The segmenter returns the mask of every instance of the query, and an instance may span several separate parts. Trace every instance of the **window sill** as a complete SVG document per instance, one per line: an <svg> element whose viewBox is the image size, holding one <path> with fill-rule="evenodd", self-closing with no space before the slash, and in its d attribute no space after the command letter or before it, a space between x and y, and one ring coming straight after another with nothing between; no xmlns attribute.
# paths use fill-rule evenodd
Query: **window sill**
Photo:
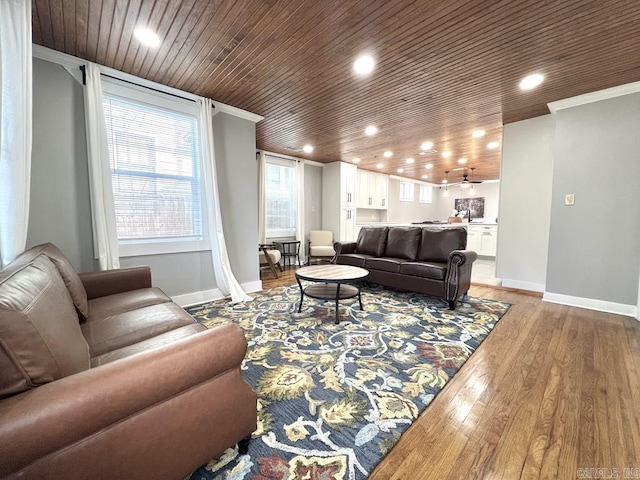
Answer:
<svg viewBox="0 0 640 480"><path fill-rule="evenodd" d="M125 242L119 243L119 257L126 257L169 254L200 251L207 251L211 249L209 243L203 240L194 240L190 241L180 240L162 239L162 240L139 242Z"/></svg>

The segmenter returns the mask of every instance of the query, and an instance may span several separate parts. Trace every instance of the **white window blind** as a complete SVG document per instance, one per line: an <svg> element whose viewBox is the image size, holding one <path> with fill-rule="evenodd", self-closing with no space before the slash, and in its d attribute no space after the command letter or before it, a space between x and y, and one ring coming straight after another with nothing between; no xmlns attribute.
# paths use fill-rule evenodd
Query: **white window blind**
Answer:
<svg viewBox="0 0 640 480"><path fill-rule="evenodd" d="M412 202L415 200L414 191L414 184L406 182L400 182L400 190L399 201L408 201Z"/></svg>
<svg viewBox="0 0 640 480"><path fill-rule="evenodd" d="M419 188L419 203L432 203L432 187L428 185L420 185Z"/></svg>
<svg viewBox="0 0 640 480"><path fill-rule="evenodd" d="M118 239L120 243L137 243L172 240L181 241L201 241L203 236L200 171L201 158L197 116L105 93L103 97L117 226Z"/></svg>
<svg viewBox="0 0 640 480"><path fill-rule="evenodd" d="M279 237L296 236L296 207L297 203L296 194L297 189L295 169L292 161L277 159L268 156L265 165L266 174L265 178L266 206L265 210L266 220L266 236L270 238Z"/></svg>

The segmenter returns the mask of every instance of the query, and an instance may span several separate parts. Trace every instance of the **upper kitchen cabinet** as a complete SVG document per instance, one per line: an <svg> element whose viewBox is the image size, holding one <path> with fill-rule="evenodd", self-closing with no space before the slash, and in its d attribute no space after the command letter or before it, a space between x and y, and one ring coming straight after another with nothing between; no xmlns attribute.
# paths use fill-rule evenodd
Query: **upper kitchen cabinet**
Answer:
<svg viewBox="0 0 640 480"><path fill-rule="evenodd" d="M357 172L358 187L357 194L357 208L377 209L386 210L388 207L388 193L389 179L388 175L359 169Z"/></svg>

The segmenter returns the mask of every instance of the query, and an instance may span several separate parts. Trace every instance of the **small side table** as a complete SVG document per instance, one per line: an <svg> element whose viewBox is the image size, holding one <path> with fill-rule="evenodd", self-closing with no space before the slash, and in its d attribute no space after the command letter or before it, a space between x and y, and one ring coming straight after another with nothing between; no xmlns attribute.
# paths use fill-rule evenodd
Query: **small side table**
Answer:
<svg viewBox="0 0 640 480"><path fill-rule="evenodd" d="M283 267L289 265L289 268L292 263L292 259L294 259L294 265L300 265L300 259L299 254L301 242L298 240L295 241L280 241L274 242L276 246L281 253L283 261Z"/></svg>

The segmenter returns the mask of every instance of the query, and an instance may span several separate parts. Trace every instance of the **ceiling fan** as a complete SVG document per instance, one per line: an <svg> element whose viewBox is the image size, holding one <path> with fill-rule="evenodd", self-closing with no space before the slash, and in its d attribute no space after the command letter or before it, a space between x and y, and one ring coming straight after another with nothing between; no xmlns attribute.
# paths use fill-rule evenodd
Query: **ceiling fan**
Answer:
<svg viewBox="0 0 640 480"><path fill-rule="evenodd" d="M454 183L450 183L449 185L451 186L456 185L460 185L464 188L472 184L480 184L484 182L480 181L481 180L475 181L473 178L473 171L475 170L475 166L468 169L471 170L471 180L469 180L469 174L465 172L463 175L463 177L462 181Z"/></svg>

